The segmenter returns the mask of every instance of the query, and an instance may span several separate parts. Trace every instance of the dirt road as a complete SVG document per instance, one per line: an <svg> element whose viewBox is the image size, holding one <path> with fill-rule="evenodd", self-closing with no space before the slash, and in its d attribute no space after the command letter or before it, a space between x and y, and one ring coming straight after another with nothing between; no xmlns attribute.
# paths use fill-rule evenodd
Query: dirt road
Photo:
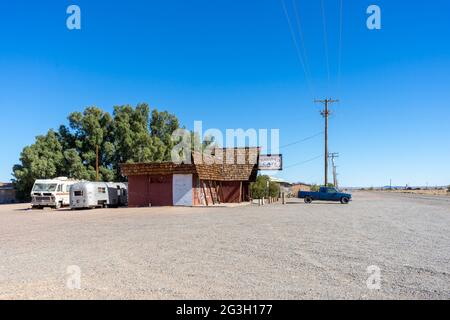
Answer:
<svg viewBox="0 0 450 320"><path fill-rule="evenodd" d="M0 206L0 298L98 299L173 299L177 298L202 299L210 298L225 299L329 299L395 299L424 298L450 299L450 199L446 197L361 192L354 195L354 201L349 205L322 203L305 204L291 199L287 205L248 206L231 208L168 208L112 209L85 211L28 211L24 205ZM78 269L80 273L80 290L76 284Z"/></svg>

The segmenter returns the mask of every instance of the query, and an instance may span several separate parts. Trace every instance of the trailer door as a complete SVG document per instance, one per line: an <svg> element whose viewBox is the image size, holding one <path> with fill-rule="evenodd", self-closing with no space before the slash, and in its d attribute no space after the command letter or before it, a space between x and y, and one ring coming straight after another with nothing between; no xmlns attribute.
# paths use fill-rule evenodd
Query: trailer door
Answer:
<svg viewBox="0 0 450 320"><path fill-rule="evenodd" d="M193 177L192 174L173 174L173 206L192 206L193 204L192 182Z"/></svg>

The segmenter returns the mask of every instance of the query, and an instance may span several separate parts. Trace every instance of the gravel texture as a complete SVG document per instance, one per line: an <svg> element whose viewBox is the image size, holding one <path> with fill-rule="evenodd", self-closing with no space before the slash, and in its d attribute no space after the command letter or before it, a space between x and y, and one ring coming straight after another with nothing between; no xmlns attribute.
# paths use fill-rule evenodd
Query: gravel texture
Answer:
<svg viewBox="0 0 450 320"><path fill-rule="evenodd" d="M333 203L315 203L307 205L297 200L289 200L287 205L274 204L261 207L254 205L233 207L195 208L171 208L109 209L85 211L52 210L38 211L26 210L27 205L12 205L0 206L0 299L293 299L450 299L450 197L442 197L360 192L354 194L354 201L348 205ZM67 267L76 264L81 270L81 289L68 289L66 283L68 278ZM369 289L366 283L368 278L367 267L373 265L380 268L380 290Z"/></svg>

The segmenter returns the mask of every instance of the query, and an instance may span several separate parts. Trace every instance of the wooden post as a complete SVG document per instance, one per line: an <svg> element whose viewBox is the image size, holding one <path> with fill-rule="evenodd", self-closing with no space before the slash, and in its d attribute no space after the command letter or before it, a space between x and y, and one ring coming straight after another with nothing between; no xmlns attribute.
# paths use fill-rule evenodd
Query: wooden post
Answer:
<svg viewBox="0 0 450 320"><path fill-rule="evenodd" d="M243 197L242 193L242 189L243 185L242 186L242 181L240 181L240 188L239 203L243 202L242 201L242 195Z"/></svg>
<svg viewBox="0 0 450 320"><path fill-rule="evenodd" d="M208 180L208 185L211 196L211 198L214 206L216 203L216 202L214 198L215 198L212 191L211 186L211 182L212 181Z"/></svg>
<svg viewBox="0 0 450 320"><path fill-rule="evenodd" d="M200 184L201 184L205 200L206 206L209 206L205 187L205 182L201 180L200 179Z"/></svg>
<svg viewBox="0 0 450 320"><path fill-rule="evenodd" d="M217 181L214 181L215 190L217 199L217 201L220 205L221 201L219 191L219 183L218 185Z"/></svg>

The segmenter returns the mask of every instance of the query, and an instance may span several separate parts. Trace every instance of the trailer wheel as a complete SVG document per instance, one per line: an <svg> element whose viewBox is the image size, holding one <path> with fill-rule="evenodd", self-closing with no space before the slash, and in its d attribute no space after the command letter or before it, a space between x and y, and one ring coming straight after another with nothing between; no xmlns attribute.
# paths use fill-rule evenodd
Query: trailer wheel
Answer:
<svg viewBox="0 0 450 320"><path fill-rule="evenodd" d="M304 202L308 204L312 203L312 198L308 196L309 197L305 197Z"/></svg>
<svg viewBox="0 0 450 320"><path fill-rule="evenodd" d="M342 204L348 204L349 202L349 198L347 197L342 197L340 201Z"/></svg>

